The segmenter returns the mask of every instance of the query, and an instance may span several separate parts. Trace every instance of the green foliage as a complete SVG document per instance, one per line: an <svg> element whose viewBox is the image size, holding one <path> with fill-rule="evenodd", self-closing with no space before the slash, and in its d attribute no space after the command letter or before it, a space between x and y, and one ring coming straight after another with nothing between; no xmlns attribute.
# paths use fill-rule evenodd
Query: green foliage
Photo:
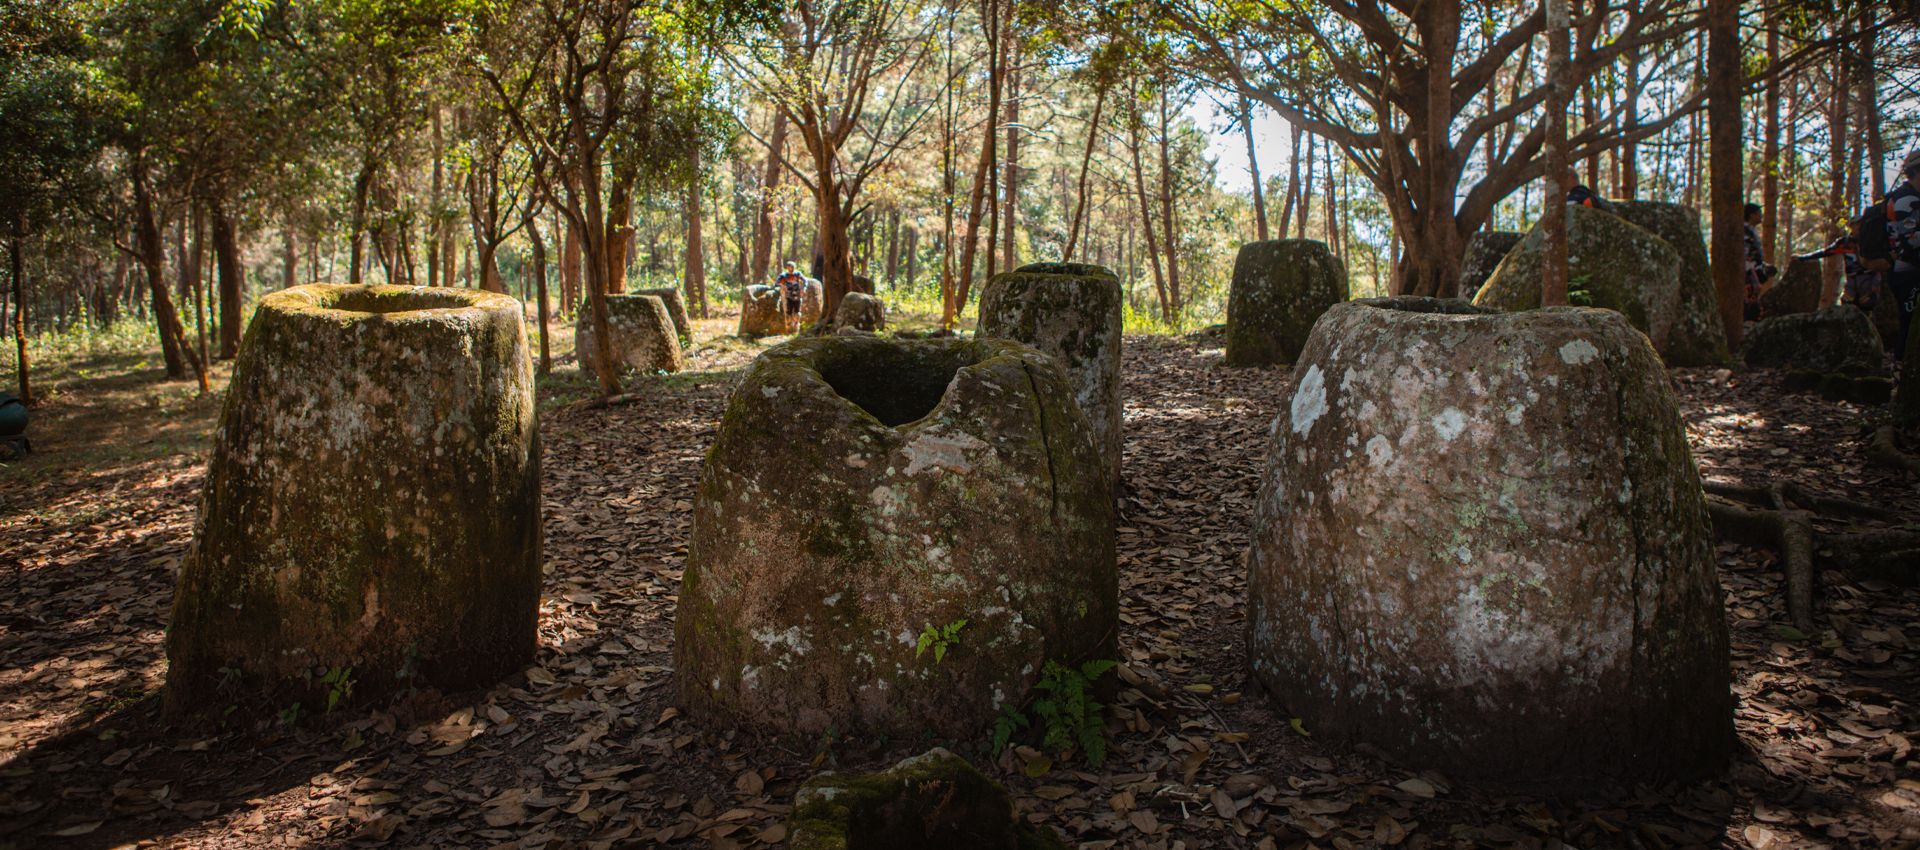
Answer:
<svg viewBox="0 0 1920 850"><path fill-rule="evenodd" d="M1104 764L1106 754L1105 725L1105 706L1093 698L1092 686L1119 663L1112 660L1096 660L1083 663L1076 668L1049 661L1035 687L1036 694L1026 712L1007 704L993 725L992 748L998 754L1020 730L1032 728L1037 718L1042 735L1042 745L1045 750L1065 756L1077 750L1083 754L1090 765L1098 767Z"/></svg>
<svg viewBox="0 0 1920 850"><path fill-rule="evenodd" d="M336 667L329 669L322 677L320 681L328 687L325 710L328 714L351 697L354 684L351 667Z"/></svg>
<svg viewBox="0 0 1920 850"><path fill-rule="evenodd" d="M930 648L933 652L935 665L941 662L951 646L960 644L959 633L969 622L964 618L942 626L937 627L931 624L925 627L918 637L916 649L916 658L925 654Z"/></svg>

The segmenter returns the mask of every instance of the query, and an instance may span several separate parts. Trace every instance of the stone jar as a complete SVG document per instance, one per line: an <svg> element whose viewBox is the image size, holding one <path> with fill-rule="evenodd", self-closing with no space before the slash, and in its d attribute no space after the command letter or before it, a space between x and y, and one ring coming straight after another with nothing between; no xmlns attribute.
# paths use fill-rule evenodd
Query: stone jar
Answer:
<svg viewBox="0 0 1920 850"><path fill-rule="evenodd" d="M1502 315L1433 299L1377 299L1336 306L1322 318L1295 368L1296 390L1276 420L1250 546L1248 643L1253 676L1318 738L1366 743L1411 766L1501 784L1574 790L1591 784L1697 778L1724 766L1733 741L1727 629L1702 491L1664 368L1645 338L1613 311L1565 307Z"/></svg>
<svg viewBox="0 0 1920 850"><path fill-rule="evenodd" d="M685 366L684 354L671 313L661 297L646 294L606 295L609 335L613 341L612 351L615 366L644 373L681 371ZM583 305L576 323L576 336L579 361L582 369L591 370L597 342L592 328L591 311Z"/></svg>
<svg viewBox="0 0 1920 850"><path fill-rule="evenodd" d="M508 296L474 289L307 285L263 297L239 353L215 440L193 541L182 563L168 636L167 707L175 712L213 710L260 696L270 711L300 700L315 708L345 698L358 702L412 686L457 690L488 686L532 661L541 577L540 475L533 374L518 301Z"/></svg>
<svg viewBox="0 0 1920 850"><path fill-rule="evenodd" d="M1035 264L994 276L981 294L977 335L1018 340L1056 358L1065 370L1108 463L1110 479L1117 488L1120 481L1123 404L1120 395L1120 370L1123 341L1122 296L1117 276L1102 267L1079 264Z"/></svg>
<svg viewBox="0 0 1920 850"><path fill-rule="evenodd" d="M676 684L690 717L781 733L885 734L904 741L933 735L972 740L1009 704L1018 704L1049 664L1113 658L1117 620L1114 511L1097 444L1064 374L1050 357L1012 341L827 336L791 341L758 357L735 389L701 474L675 629Z"/></svg>
<svg viewBox="0 0 1920 850"><path fill-rule="evenodd" d="M1320 315L1328 308L1349 298L1346 268L1321 241L1297 239L1250 242L1241 247L1235 261L1228 303L1225 361L1229 366L1262 366L1291 363L1296 358Z"/></svg>

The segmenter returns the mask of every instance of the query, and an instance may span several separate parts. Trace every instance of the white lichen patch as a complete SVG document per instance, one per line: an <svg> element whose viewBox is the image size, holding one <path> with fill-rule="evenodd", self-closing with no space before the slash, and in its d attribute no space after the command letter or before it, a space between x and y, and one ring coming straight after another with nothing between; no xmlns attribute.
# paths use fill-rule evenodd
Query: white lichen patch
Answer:
<svg viewBox="0 0 1920 850"><path fill-rule="evenodd" d="M791 626L785 630L777 631L770 629L757 629L752 632L752 637L769 651L778 646L784 646L790 655L804 655L812 649L811 645L805 638L799 626Z"/></svg>
<svg viewBox="0 0 1920 850"><path fill-rule="evenodd" d="M911 476L930 468L961 474L972 472L973 466L966 456L968 452L986 447L986 443L966 433L945 434L923 431L902 448L902 453L908 458L908 464L905 474Z"/></svg>
<svg viewBox="0 0 1920 850"><path fill-rule="evenodd" d="M1570 365L1582 365L1598 357L1601 352L1590 342L1583 339L1576 339L1563 344L1559 350L1559 356L1566 363Z"/></svg>
<svg viewBox="0 0 1920 850"><path fill-rule="evenodd" d="M1292 431L1296 434L1306 434L1320 417L1328 412L1324 374L1317 364L1309 367L1293 397L1290 408Z"/></svg>
<svg viewBox="0 0 1920 850"><path fill-rule="evenodd" d="M1432 418L1431 423L1441 440L1449 443L1461 434L1467 428L1467 417L1460 409L1453 407L1448 407Z"/></svg>

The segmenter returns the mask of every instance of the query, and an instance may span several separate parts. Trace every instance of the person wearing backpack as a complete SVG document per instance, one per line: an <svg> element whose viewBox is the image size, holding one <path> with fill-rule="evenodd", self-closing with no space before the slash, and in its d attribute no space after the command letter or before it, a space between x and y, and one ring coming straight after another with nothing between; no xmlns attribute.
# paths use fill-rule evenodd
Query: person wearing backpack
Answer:
<svg viewBox="0 0 1920 850"><path fill-rule="evenodd" d="M806 290L806 278L799 273L794 262L789 261L784 264L783 272L776 279L775 284L779 288L782 298L782 304L789 332L796 331L801 318Z"/></svg>
<svg viewBox="0 0 1920 850"><path fill-rule="evenodd" d="M1894 350L1904 357L1907 336L1920 291L1920 150L1914 150L1903 159L1900 168L1901 182L1862 217L1859 231L1860 259L1867 270L1881 273L1886 287L1895 299L1899 309L1899 329Z"/></svg>
<svg viewBox="0 0 1920 850"><path fill-rule="evenodd" d="M1764 250L1761 239L1756 227L1762 221L1763 211L1760 205L1748 202L1744 208L1744 241L1745 251L1744 268L1746 289L1743 308L1746 321L1757 321L1760 316L1760 299L1766 288L1766 284L1777 272L1777 268L1765 261Z"/></svg>

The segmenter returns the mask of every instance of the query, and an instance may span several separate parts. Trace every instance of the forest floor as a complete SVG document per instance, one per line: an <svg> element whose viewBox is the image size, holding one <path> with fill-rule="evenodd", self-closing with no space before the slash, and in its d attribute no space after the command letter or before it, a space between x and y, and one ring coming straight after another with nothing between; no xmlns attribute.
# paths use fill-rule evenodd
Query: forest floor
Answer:
<svg viewBox="0 0 1920 850"><path fill-rule="evenodd" d="M565 356L542 386L547 563L537 666L485 693L420 694L393 706L348 706L315 717L233 714L222 725L170 726L159 717L164 634L178 561L191 534L217 402L160 379L151 357L51 365L52 400L34 413L38 454L0 474L0 847L778 847L795 787L819 769L873 769L909 753L861 740L778 741L699 725L672 706L671 631L698 469L737 370L764 346L718 337L697 348L691 372L630 383L644 400L603 409L578 404L592 388ZM1289 371L1223 369L1217 341L1199 335L1127 339L1125 495L1119 542L1126 687L1114 708L1106 764L1052 763L1027 747L990 756L986 736L954 746L1009 785L1025 818L1053 826L1079 847L1909 847L1920 844L1920 759L1912 749L1920 696L1920 591L1831 571L1822 576L1820 630L1808 636L1789 629L1773 555L1727 545L1718 549L1732 640L1739 752L1722 778L1686 787L1639 787L1600 799L1545 799L1497 792L1322 744L1246 684L1243 553L1269 422L1290 396ZM1920 517L1915 480L1866 460L1873 411L1784 392L1770 372L1674 371L1696 458L1710 479L1765 484L1783 480ZM715 319L701 336L731 330Z"/></svg>

